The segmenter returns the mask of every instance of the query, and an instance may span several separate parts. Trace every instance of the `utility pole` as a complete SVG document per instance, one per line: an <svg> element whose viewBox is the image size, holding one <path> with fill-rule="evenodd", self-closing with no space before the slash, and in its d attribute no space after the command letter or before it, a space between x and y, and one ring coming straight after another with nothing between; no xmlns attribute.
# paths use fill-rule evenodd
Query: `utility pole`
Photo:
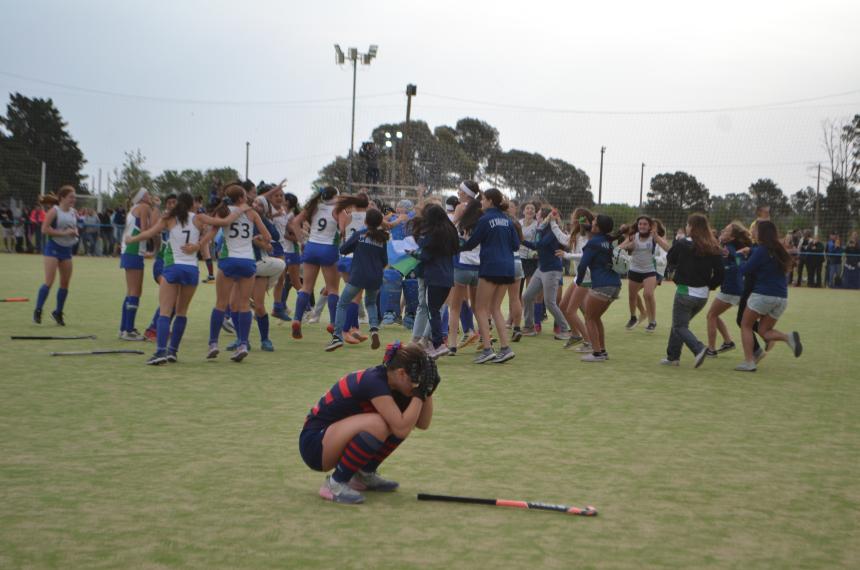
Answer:
<svg viewBox="0 0 860 570"><path fill-rule="evenodd" d="M46 185L46 162L42 160L41 165L41 174L40 191L40 195L43 196L45 195Z"/></svg>
<svg viewBox="0 0 860 570"><path fill-rule="evenodd" d="M605 146L601 146L600 172L599 181L599 186L598 205L602 204L602 187L603 169L603 165L604 155L606 148Z"/></svg>
<svg viewBox="0 0 860 570"><path fill-rule="evenodd" d="M250 142L246 142L246 150L245 171L245 180L248 180L249 174L249 152Z"/></svg>
<svg viewBox="0 0 860 570"><path fill-rule="evenodd" d="M404 138L401 153L403 157L403 172L401 176L402 183L407 184L411 184L412 178L412 156L410 153L409 145L411 133L410 125L411 121L411 98L417 95L417 86L409 83L406 87L407 102L406 119Z"/></svg>
<svg viewBox="0 0 860 570"><path fill-rule="evenodd" d="M352 62L353 70L352 106L351 123L351 135L350 148L348 160L348 169L347 188L348 192L352 193L354 149L355 111L357 72L357 64L360 59L363 65L369 65L376 56L378 51L378 45L370 45L368 52L360 54L356 48L348 48L348 55L343 52L338 44L335 44L336 60L336 64L340 65L344 64L347 58Z"/></svg>
<svg viewBox="0 0 860 570"><path fill-rule="evenodd" d="M644 170L645 164L644 161L641 165L640 182L640 194L639 207L641 210L643 203L643 190L644 174Z"/></svg>
<svg viewBox="0 0 860 570"><path fill-rule="evenodd" d="M820 189L821 167L820 162L818 165L817 183L816 188L815 211L815 227L814 234L818 236L819 230L819 219Z"/></svg>

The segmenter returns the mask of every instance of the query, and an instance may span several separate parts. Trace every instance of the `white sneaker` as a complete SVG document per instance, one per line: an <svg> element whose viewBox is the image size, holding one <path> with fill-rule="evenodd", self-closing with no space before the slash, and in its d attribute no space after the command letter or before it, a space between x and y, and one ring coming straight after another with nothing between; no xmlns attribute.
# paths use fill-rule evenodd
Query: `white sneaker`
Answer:
<svg viewBox="0 0 860 570"><path fill-rule="evenodd" d="M131 331L123 331L120 335L119 339L126 341L147 341L146 336L141 335L136 329Z"/></svg>
<svg viewBox="0 0 860 570"><path fill-rule="evenodd" d="M603 362L609 359L605 354L596 354L592 353L584 356L580 359L584 362Z"/></svg>
<svg viewBox="0 0 860 570"><path fill-rule="evenodd" d="M680 361L678 360L671 360L667 358L664 358L659 361L661 365L678 367L680 365Z"/></svg>
<svg viewBox="0 0 860 570"><path fill-rule="evenodd" d="M327 476L322 486L319 491L319 495L324 499L338 503L349 504L359 504L365 501L364 495L350 488L348 484L339 483L333 480L331 476Z"/></svg>
<svg viewBox="0 0 860 570"><path fill-rule="evenodd" d="M570 339L572 337L571 336L570 332L561 332L554 335L554 339L557 340L562 340L566 341Z"/></svg>
<svg viewBox="0 0 860 570"><path fill-rule="evenodd" d="M734 368L735 371L750 372L755 372L757 368L755 362L744 362Z"/></svg>
<svg viewBox="0 0 860 570"><path fill-rule="evenodd" d="M573 351L577 353L592 353L593 351L592 346L587 342L583 342L582 344L574 348Z"/></svg>
<svg viewBox="0 0 860 570"><path fill-rule="evenodd" d="M435 360L436 359L443 356L447 356L451 350L445 344L441 344L438 348L432 348L432 344L429 353L428 351L428 356Z"/></svg>
<svg viewBox="0 0 860 570"><path fill-rule="evenodd" d="M306 323L313 324L320 322L320 316L318 315L311 314L311 316L307 317Z"/></svg>

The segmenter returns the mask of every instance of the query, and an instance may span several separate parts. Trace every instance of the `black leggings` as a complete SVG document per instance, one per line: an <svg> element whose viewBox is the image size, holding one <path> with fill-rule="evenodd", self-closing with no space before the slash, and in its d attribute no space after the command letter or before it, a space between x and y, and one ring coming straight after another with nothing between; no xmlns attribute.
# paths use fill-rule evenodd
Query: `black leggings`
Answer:
<svg viewBox="0 0 860 570"><path fill-rule="evenodd" d="M747 275L744 279L744 291L739 301L737 317L736 321L739 327L741 327L743 317L747 304L748 299L752 293L756 281L752 275ZM756 334L758 331L759 324L757 320L752 327L753 332L754 352L758 352L760 349L760 345L757 339Z"/></svg>

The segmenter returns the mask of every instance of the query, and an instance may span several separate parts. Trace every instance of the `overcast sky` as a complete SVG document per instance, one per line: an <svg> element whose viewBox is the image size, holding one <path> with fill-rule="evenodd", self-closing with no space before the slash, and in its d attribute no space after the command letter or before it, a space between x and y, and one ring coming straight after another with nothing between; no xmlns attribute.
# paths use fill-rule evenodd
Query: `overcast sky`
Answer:
<svg viewBox="0 0 860 570"><path fill-rule="evenodd" d="M105 174L122 164L124 151L140 148L151 170L231 166L244 171L245 141L251 141L250 175L253 180L289 178L289 189L305 195L321 167L349 148L352 69L335 66L333 43L366 51L369 44L379 44L378 59L358 70L356 149L377 124L405 119L405 84L418 84L412 118L426 121L431 128L469 116L484 119L499 129L502 147L537 152L571 162L589 173L596 198L601 145L606 146L603 201L638 203L640 163L645 162L646 180L658 172L687 170L717 194L744 191L758 177L772 177L788 194L815 183L814 164L826 159L821 143L821 121L860 113L860 2L852 1L597 2L483 1L288 2L281 0L91 0L0 0L0 90L54 99L86 157L86 175Z"/></svg>

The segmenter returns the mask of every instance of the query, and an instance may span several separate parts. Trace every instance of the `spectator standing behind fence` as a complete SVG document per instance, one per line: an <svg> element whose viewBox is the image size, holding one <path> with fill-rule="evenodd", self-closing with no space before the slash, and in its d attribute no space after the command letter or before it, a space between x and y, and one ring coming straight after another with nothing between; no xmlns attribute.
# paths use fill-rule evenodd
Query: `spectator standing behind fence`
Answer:
<svg viewBox="0 0 860 570"><path fill-rule="evenodd" d="M820 240L818 235L814 235L808 249L807 267L809 275L808 282L809 286L817 288L821 287L821 278L822 268L824 261L825 245Z"/></svg>
<svg viewBox="0 0 860 570"><path fill-rule="evenodd" d="M40 203L37 203L30 212L29 218L33 227L35 246L37 253L41 253L43 247L42 238L41 225L45 218L45 212Z"/></svg>
<svg viewBox="0 0 860 570"><path fill-rule="evenodd" d="M832 288L837 288L841 283L842 255L844 251L841 240L838 234L832 233L826 247L827 273L827 287Z"/></svg>
<svg viewBox="0 0 860 570"><path fill-rule="evenodd" d="M101 254L107 256L113 255L113 231L111 225L111 210L107 209L98 214L99 224L99 234L101 242Z"/></svg>
<svg viewBox="0 0 860 570"><path fill-rule="evenodd" d="M842 283L843 288L850 289L860 289L860 244L857 243L856 232L851 235L856 236L848 240L845 250L845 258Z"/></svg>
<svg viewBox="0 0 860 570"><path fill-rule="evenodd" d="M85 254L91 256L96 254L96 245L98 237L99 227L99 220L93 209L88 208L84 210L83 221L83 237Z"/></svg>
<svg viewBox="0 0 860 570"><path fill-rule="evenodd" d="M126 212L124 208L121 206L114 211L112 218L113 234L113 240L115 247L113 254L115 255L119 253L118 248L121 248L125 228Z"/></svg>
<svg viewBox="0 0 860 570"><path fill-rule="evenodd" d="M10 209L0 210L0 227L2 227L3 243L4 249L8 254L14 251L14 231L13 229L14 221L12 213Z"/></svg>

